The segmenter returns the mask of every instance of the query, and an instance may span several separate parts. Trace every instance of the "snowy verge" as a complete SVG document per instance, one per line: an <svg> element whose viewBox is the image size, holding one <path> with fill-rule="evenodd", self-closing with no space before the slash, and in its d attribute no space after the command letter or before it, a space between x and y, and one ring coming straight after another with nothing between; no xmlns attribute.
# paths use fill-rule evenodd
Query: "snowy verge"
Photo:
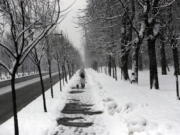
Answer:
<svg viewBox="0 0 180 135"><path fill-rule="evenodd" d="M74 75L68 83L63 86L63 91L61 92L60 93L59 82L57 83L53 86L54 92L54 97L53 99L51 98L50 89L46 91L45 96L46 94L46 100L48 113L44 113L43 108L43 103L42 96L40 96L33 101L24 108L19 112L18 113L19 125L19 129L20 135L45 135L49 134L50 130L51 130L57 126L56 120L59 116L60 112L63 108L65 104L67 96L66 96L71 86L76 79L76 76L78 75ZM2 124L0 126L0 135L14 135L13 117L11 118Z"/></svg>
<svg viewBox="0 0 180 135"><path fill-rule="evenodd" d="M160 78L162 89L160 90L150 90L147 85L132 85L128 82L120 81L122 80L116 81L103 73L98 73L91 69L87 69L86 71L91 77L96 84L96 96L99 96L95 99L99 99L98 103L103 103L104 109L108 116L112 116L112 120L106 122L113 128L112 135L120 134L123 135L179 135L180 131L179 126L180 128L180 118L179 120L180 112L180 103L175 97L175 90L171 86L172 84L167 85L167 81L172 82L172 77ZM145 72L140 73L147 78L140 78L142 83L144 79L148 78L148 74ZM163 85L167 86L165 89Z"/></svg>

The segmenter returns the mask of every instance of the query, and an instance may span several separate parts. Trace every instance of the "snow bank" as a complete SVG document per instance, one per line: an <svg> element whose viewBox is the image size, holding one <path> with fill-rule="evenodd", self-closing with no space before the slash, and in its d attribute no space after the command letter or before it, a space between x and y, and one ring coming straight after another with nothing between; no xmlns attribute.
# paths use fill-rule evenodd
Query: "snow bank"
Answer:
<svg viewBox="0 0 180 135"><path fill-rule="evenodd" d="M140 86L132 85L128 82L120 81L122 80L116 81L103 73L98 73L93 70L89 69L88 68L87 73L91 75L94 81L97 85L96 92L101 101L98 101L103 103L105 111L109 115L111 115L113 120L107 124L117 127L113 130L111 135L119 134L124 135L179 135L180 131L180 101L176 100L175 85L174 87L175 82L173 74L166 76L159 76L160 81L160 85L161 89L159 90L150 90L149 87L148 80L149 76L147 71L140 73ZM113 122L115 124L110 124Z"/></svg>

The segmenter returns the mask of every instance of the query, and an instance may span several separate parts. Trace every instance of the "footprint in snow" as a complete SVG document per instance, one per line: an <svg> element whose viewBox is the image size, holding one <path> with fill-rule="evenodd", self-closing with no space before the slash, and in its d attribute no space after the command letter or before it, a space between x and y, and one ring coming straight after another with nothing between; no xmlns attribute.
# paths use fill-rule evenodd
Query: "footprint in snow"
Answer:
<svg viewBox="0 0 180 135"><path fill-rule="evenodd" d="M132 135L136 133L140 133L144 132L147 125L147 120L143 118L139 118L137 117L130 120L127 120L127 124L129 132L129 135Z"/></svg>
<svg viewBox="0 0 180 135"><path fill-rule="evenodd" d="M132 112L134 110L134 106L136 106L132 103L128 103L124 105L126 106L123 107L123 112L128 113Z"/></svg>
<svg viewBox="0 0 180 135"><path fill-rule="evenodd" d="M118 114L120 112L118 106L118 105L112 98L106 97L108 98L103 99L104 105L110 115L114 115L117 111Z"/></svg>
<svg viewBox="0 0 180 135"><path fill-rule="evenodd" d="M113 99L108 97L104 99L103 98L103 102L108 102L113 101Z"/></svg>

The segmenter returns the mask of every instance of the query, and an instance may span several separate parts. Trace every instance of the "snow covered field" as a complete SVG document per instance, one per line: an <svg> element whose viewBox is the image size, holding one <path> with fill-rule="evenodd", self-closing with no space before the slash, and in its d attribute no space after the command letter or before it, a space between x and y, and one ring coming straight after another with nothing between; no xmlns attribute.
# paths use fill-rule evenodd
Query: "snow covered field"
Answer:
<svg viewBox="0 0 180 135"><path fill-rule="evenodd" d="M94 122L92 126L84 128L67 127L57 124L56 120L64 115L60 112L64 107L70 95L69 96L70 87L74 86L77 82L78 78L78 73L76 73L67 85L63 88L63 92L59 92L59 85L58 83L54 86L55 98L51 100L50 94L50 90L46 92L47 101L48 113L43 112L42 102L42 98L41 96L35 100L22 110L18 113L19 121L20 135L90 135L179 135L180 131L180 101L176 100L175 85L175 80L172 73L167 76L159 76L160 84L160 90L150 90L148 81L149 77L148 75L148 71L140 72L140 79L139 86L132 85L128 82L121 81L120 79L117 81L103 73L98 73L91 69L86 69L87 79L87 85L83 93L79 94L79 96L75 97L89 104L94 104L92 110L100 110L104 113L98 115L92 116L84 115L84 121L89 121ZM13 135L13 120L12 118L0 126L0 135Z"/></svg>

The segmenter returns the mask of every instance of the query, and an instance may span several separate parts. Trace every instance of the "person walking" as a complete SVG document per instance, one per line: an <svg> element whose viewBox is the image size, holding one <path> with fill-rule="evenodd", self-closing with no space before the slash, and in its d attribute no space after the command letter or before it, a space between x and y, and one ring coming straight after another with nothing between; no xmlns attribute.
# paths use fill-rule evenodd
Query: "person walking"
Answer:
<svg viewBox="0 0 180 135"><path fill-rule="evenodd" d="M85 88L85 73L84 69L81 69L80 72L79 77L80 75L80 84L82 89Z"/></svg>

